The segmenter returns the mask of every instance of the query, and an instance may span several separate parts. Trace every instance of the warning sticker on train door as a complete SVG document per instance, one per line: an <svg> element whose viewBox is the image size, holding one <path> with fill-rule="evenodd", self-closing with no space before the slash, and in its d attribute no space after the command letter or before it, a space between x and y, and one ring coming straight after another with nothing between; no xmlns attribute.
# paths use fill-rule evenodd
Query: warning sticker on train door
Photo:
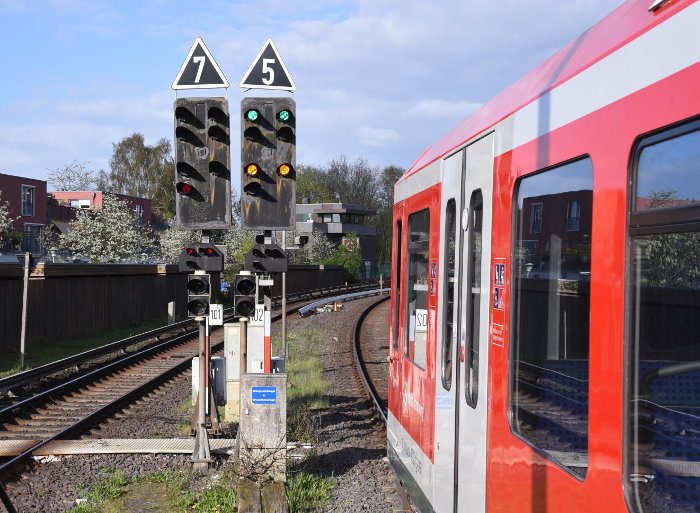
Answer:
<svg viewBox="0 0 700 513"><path fill-rule="evenodd" d="M506 302L506 285L507 281L506 272L506 258L494 258L493 263L493 283L492 306L491 339L492 343L500 346L504 346L504 330Z"/></svg>

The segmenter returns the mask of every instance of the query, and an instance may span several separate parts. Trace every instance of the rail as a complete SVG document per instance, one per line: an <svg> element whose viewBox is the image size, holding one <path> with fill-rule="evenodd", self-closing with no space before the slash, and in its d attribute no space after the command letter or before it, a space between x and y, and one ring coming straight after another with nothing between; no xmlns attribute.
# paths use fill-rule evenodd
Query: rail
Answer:
<svg viewBox="0 0 700 513"><path fill-rule="evenodd" d="M381 406L376 389L372 384L367 372L364 362L360 356L361 351L360 346L361 329L364 321L371 311L379 305L390 298L389 295L378 300L365 310L360 316L355 326L353 336L353 350L355 362L358 372L373 403L378 413L385 424L387 423L387 416Z"/></svg>
<svg viewBox="0 0 700 513"><path fill-rule="evenodd" d="M76 367L84 362L122 350L137 343L157 337L179 329L186 329L192 324L192 329L182 334L191 334L197 331L194 319L189 319L119 340L103 346L93 349L31 369L15 373L0 379L0 395L20 386L72 367ZM287 295L288 302L293 303L315 296L328 295L341 290L357 290L371 286L376 286L376 282L363 282L347 286L337 286L306 291ZM229 308L224 311L227 320L232 320L233 309ZM281 296L271 298L276 305L281 304Z"/></svg>
<svg viewBox="0 0 700 513"><path fill-rule="evenodd" d="M365 291L347 294L324 299L310 304L303 307L299 309L299 313L302 317L308 314L312 310L319 307L334 301L339 301L352 298L382 293L385 289L376 289L372 290L365 290Z"/></svg>

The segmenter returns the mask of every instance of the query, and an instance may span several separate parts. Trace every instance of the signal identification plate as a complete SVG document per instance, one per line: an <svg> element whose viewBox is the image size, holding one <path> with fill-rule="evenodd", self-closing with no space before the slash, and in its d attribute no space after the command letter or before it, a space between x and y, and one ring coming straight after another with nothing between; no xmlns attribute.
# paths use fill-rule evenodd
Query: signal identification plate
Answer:
<svg viewBox="0 0 700 513"><path fill-rule="evenodd" d="M223 325L223 304L210 304L209 313L209 325Z"/></svg>

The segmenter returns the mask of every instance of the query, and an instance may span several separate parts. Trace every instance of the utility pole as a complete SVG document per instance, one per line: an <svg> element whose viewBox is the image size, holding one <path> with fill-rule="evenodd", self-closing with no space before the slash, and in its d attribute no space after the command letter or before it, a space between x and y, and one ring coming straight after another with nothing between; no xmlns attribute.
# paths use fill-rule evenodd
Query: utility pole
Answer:
<svg viewBox="0 0 700 513"><path fill-rule="evenodd" d="M22 305L21 333L20 344L20 369L25 370L26 350L26 333L28 301L28 289L30 266L31 254L26 251L24 262L23 300Z"/></svg>

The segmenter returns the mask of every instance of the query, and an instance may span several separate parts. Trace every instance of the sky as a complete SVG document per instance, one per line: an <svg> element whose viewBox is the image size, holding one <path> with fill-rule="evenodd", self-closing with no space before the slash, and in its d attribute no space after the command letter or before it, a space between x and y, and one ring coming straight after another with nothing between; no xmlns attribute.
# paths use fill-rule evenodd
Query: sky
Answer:
<svg viewBox="0 0 700 513"><path fill-rule="evenodd" d="M322 166L342 155L353 161L360 156L373 165L409 167L433 141L621 4L623 0L264 0L119 0L0 0L3 56L0 89L0 172L46 180L49 171L77 162L92 170L108 169L114 143L139 131L150 145L162 138L173 140L173 104L177 93L170 87L196 37L201 37L231 85L227 88L178 92L179 96L226 96L234 119L244 96L291 95L297 102L297 163ZM238 84L267 39L272 38L298 88L293 94L240 89ZM240 162L239 124L232 123L231 163L234 173Z"/></svg>

